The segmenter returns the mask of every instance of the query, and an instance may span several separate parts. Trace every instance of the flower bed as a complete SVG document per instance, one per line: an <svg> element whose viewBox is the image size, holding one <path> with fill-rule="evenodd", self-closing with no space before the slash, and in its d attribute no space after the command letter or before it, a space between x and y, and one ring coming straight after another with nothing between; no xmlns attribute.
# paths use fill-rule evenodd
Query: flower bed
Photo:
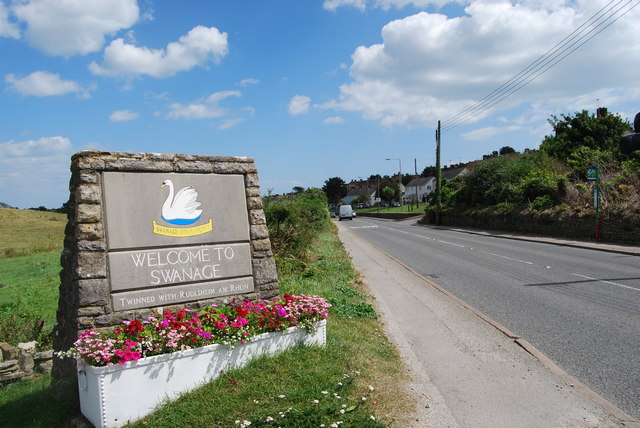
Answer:
<svg viewBox="0 0 640 428"><path fill-rule="evenodd" d="M317 322L326 318L330 304L323 298L316 296L293 296L286 294L281 300L263 301L252 302L248 301L222 306L213 305L200 311L191 311L183 309L175 313L166 310L160 319L153 317L143 321L125 321L123 327L101 332L90 330L83 332L70 350L56 353L60 357L82 358L90 366L104 366L138 360L144 357L158 355L216 344L232 345L245 343L258 334L280 331L292 327L299 326L311 331Z"/></svg>
<svg viewBox="0 0 640 428"><path fill-rule="evenodd" d="M314 296L286 296L281 300L262 302L245 302L228 306L213 306L200 312L180 311L174 314L166 311L161 319L152 319L142 322L134 321L126 322L124 327L101 333L91 330L83 333L72 349L57 355L78 358L78 379L81 411L96 427L119 427L145 416L165 400L174 398L217 377L222 371L242 366L257 356L265 354L272 355L300 343L323 346L326 342L326 319L329 306L325 299Z"/></svg>

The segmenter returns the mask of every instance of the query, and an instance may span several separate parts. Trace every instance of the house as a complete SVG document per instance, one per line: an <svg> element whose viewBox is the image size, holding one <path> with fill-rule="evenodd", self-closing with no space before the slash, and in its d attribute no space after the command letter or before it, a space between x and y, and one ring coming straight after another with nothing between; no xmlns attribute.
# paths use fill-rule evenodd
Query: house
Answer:
<svg viewBox="0 0 640 428"><path fill-rule="evenodd" d="M359 199L359 201L369 206L373 206L376 192L376 188L372 188L368 189L354 189L348 192L348 193L342 200L341 204L351 205L355 199Z"/></svg>
<svg viewBox="0 0 640 428"><path fill-rule="evenodd" d="M405 202L416 202L416 194L419 201L426 201L426 196L435 190L436 181L435 177L419 177L411 180L406 186L406 192L404 196Z"/></svg>

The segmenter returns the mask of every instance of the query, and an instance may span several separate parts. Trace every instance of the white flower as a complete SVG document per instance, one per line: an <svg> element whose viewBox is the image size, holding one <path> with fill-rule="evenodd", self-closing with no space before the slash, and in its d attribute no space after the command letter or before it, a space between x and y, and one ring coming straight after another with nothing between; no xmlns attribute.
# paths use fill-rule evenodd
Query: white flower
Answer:
<svg viewBox="0 0 640 428"><path fill-rule="evenodd" d="M313 401L314 404L319 404L319 400L316 399L314 400Z"/></svg>
<svg viewBox="0 0 640 428"><path fill-rule="evenodd" d="M343 410L342 408L340 411L341 414L344 414L345 412L344 408Z"/></svg>
<svg viewBox="0 0 640 428"><path fill-rule="evenodd" d="M266 416L268 417L264 420L267 422L271 422L275 420L270 416Z"/></svg>
<svg viewBox="0 0 640 428"><path fill-rule="evenodd" d="M370 415L371 420L374 420L375 422L376 418L372 415Z"/></svg>
<svg viewBox="0 0 640 428"><path fill-rule="evenodd" d="M367 398L366 397L362 397L361 399L363 402L367 400Z"/></svg>
<svg viewBox="0 0 640 428"><path fill-rule="evenodd" d="M328 394L328 391L321 391L322 394Z"/></svg>
<svg viewBox="0 0 640 428"><path fill-rule="evenodd" d="M344 404L341 406L343 409L347 407L346 404Z"/></svg>
<svg viewBox="0 0 640 428"><path fill-rule="evenodd" d="M343 385L342 382L338 382L338 385L341 386Z"/></svg>
<svg viewBox="0 0 640 428"><path fill-rule="evenodd" d="M281 394L282 395L280 395L277 397L281 399L286 398L286 396Z"/></svg>
<svg viewBox="0 0 640 428"><path fill-rule="evenodd" d="M374 389L374 387L370 385L369 384L368 389L371 391L375 390Z"/></svg>

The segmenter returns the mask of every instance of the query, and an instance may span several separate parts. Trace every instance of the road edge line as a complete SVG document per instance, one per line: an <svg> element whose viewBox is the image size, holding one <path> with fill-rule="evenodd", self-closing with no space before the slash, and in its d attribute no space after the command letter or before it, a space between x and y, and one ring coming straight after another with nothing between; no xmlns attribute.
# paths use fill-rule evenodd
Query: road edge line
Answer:
<svg viewBox="0 0 640 428"><path fill-rule="evenodd" d="M381 252L427 284L443 294L481 319L511 339L519 346L535 358L546 368L564 380L567 384L573 384L575 389L584 394L585 396L608 412L620 422L622 426L634 428L640 428L640 421L639 421L606 399L576 378L568 373L530 343L499 323L469 304L421 274L400 260L371 243ZM359 239L364 239L355 234ZM350 229L349 232L353 233Z"/></svg>

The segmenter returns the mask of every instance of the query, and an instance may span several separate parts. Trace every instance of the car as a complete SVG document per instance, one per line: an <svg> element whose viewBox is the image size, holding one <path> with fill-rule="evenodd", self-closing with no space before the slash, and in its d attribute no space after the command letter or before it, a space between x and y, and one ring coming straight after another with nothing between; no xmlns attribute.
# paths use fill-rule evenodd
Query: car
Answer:
<svg viewBox="0 0 640 428"><path fill-rule="evenodd" d="M352 220L353 216L353 211L351 205L342 205L339 207L338 216L340 221L344 219L347 219Z"/></svg>
<svg viewBox="0 0 640 428"><path fill-rule="evenodd" d="M399 202L393 202L392 206L395 207L399 207L401 206Z"/></svg>
<svg viewBox="0 0 640 428"><path fill-rule="evenodd" d="M330 211L329 213L331 218L335 218L336 216L336 215L335 211Z"/></svg>
<svg viewBox="0 0 640 428"><path fill-rule="evenodd" d="M354 210L352 213L352 218L355 218L356 217L356 213Z"/></svg>

